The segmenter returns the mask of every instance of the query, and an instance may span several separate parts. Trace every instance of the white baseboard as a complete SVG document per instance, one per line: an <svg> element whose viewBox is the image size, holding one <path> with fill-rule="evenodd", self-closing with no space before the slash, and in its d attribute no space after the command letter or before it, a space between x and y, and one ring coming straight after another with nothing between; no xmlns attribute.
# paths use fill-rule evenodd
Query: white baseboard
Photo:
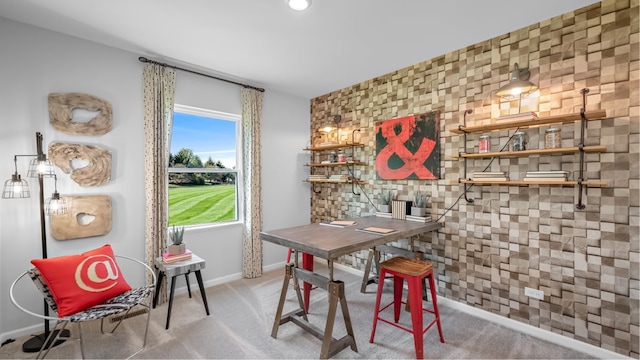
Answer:
<svg viewBox="0 0 640 360"><path fill-rule="evenodd" d="M438 295L437 299L439 303L459 311L484 319L511 329L570 349L588 354L601 359L630 359L627 356L605 349L543 329L530 325L493 313L450 299ZM343 271L360 276L364 275L363 271L342 264L334 263L334 267ZM325 260L319 259L319 263L326 264Z"/></svg>

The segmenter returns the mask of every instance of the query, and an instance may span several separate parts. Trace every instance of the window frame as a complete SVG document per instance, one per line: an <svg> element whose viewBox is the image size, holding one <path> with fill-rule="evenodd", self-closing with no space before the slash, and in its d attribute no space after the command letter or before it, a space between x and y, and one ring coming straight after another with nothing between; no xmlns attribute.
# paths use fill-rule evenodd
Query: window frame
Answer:
<svg viewBox="0 0 640 360"><path fill-rule="evenodd" d="M243 188L244 176L243 172L242 133L242 116L238 114L227 113L219 111L195 107L179 104L174 104L173 113L180 113L210 118L217 120L235 121L235 132L236 140L235 144L236 156L236 164L235 169L225 168L226 169L212 168L176 168L170 167L167 163L167 177L169 173L235 173L236 199L236 220L185 225L184 227L188 229L207 228L225 226L244 223L244 199ZM171 147L171 142L173 134L173 120L172 122L171 136L169 140L169 150ZM167 195L167 207L169 198ZM169 185L167 180L167 186Z"/></svg>

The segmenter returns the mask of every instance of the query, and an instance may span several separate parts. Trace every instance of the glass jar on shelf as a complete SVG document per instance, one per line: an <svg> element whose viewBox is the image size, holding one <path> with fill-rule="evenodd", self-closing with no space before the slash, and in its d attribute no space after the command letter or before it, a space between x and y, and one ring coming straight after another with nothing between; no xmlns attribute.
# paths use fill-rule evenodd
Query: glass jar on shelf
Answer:
<svg viewBox="0 0 640 360"><path fill-rule="evenodd" d="M560 148L561 146L561 132L560 128L550 128L545 131L545 148L548 149Z"/></svg>
<svg viewBox="0 0 640 360"><path fill-rule="evenodd" d="M490 151L491 145L490 140L490 136L488 135L483 135L479 137L478 149L479 153L486 153Z"/></svg>
<svg viewBox="0 0 640 360"><path fill-rule="evenodd" d="M332 164L333 163L337 162L337 155L336 151L331 151L330 153L329 160Z"/></svg>
<svg viewBox="0 0 640 360"><path fill-rule="evenodd" d="M512 151L520 151L527 150L528 139L527 134L522 131L516 131L513 136L512 143Z"/></svg>

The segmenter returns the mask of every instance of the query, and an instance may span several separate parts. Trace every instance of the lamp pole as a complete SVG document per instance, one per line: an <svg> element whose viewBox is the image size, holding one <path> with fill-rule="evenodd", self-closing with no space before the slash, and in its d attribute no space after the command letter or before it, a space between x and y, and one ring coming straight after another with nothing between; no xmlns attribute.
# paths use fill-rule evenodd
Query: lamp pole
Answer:
<svg viewBox="0 0 640 360"><path fill-rule="evenodd" d="M24 352L38 352L52 346L57 346L65 341L67 339L59 339L52 345L50 341L45 343L50 335L49 319L44 319L44 333L36 335L23 343L22 348ZM39 197L40 224L41 226L41 238L42 258L47 259L47 244L45 218L44 197L44 176L42 171L38 171ZM46 156L43 151L42 144L42 135L40 132L36 132L36 139L37 159L39 162L46 161ZM46 300L43 300L44 304L44 316L49 317L49 308ZM70 333L68 329L64 329L60 336L64 338L69 336ZM56 336L55 335L50 337L52 341Z"/></svg>

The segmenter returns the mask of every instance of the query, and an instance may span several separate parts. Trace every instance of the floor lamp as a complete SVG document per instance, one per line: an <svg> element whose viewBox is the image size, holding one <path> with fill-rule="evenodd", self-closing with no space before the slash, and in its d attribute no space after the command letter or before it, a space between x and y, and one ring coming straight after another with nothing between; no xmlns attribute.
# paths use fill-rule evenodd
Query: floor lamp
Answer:
<svg viewBox="0 0 640 360"><path fill-rule="evenodd" d="M47 258L47 246L45 222L45 212L47 215L58 214L63 214L67 212L67 207L65 199L61 198L57 190L57 179L53 165L47 158L42 147L42 134L36 131L36 143L37 155L14 155L14 160L15 172L10 179L5 182L2 195L3 199L30 198L30 193L27 181L22 179L17 170L17 157L32 157L27 176L30 177L37 177L39 186L39 204L41 231L42 258ZM54 339L56 334L50 337L49 320L44 320L44 333L36 335L25 342L22 347L24 352L38 352L44 346L45 349L51 346L57 346L66 340L60 339L51 345L51 340ZM55 190L51 197L45 201L44 196L44 177L53 177L55 181ZM44 299L44 315L49 316L49 307ZM61 335L62 338L69 337L69 330L65 329ZM49 343L45 343L49 338Z"/></svg>

